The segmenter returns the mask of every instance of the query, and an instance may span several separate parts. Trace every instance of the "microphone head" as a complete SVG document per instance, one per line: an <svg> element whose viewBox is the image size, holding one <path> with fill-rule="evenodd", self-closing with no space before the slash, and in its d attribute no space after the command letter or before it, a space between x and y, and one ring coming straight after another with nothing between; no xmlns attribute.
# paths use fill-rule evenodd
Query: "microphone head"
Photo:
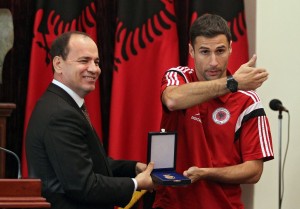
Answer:
<svg viewBox="0 0 300 209"><path fill-rule="evenodd" d="M282 106L282 102L281 101L277 99L274 99L270 101L269 106L271 109L275 111L280 110L280 109Z"/></svg>

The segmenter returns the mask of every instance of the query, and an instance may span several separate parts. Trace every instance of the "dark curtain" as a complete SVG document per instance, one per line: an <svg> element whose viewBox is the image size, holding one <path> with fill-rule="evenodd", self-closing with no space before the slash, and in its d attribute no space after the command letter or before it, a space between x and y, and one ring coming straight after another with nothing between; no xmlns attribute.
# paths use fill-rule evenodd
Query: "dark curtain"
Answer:
<svg viewBox="0 0 300 209"><path fill-rule="evenodd" d="M24 120L27 89L31 43L33 35L33 26L36 0L0 0L0 8L6 8L10 10L13 16L14 32L14 46L6 55L3 67L3 81L0 85L0 103L15 103L16 107L7 121L7 135L6 148L11 150L21 157ZM97 12L98 44L102 73L100 79L103 131L103 139L105 148L108 145L109 115L112 73L113 69L114 47L114 40L116 16L116 4L117 0L96 0ZM188 5L188 1L175 0L175 8L177 19L177 24L179 39L179 43L180 65L187 65L188 41ZM17 177L17 161L11 156L6 154L6 178L13 178Z"/></svg>
<svg viewBox="0 0 300 209"><path fill-rule="evenodd" d="M26 100L28 75L31 45L31 41L33 34L34 2L33 0L27 0L23 1L13 0L9 1L5 0L0 0L0 8L6 8L10 10L13 16L14 32L14 43L13 47L6 56L4 61L2 74L3 82L0 86L0 103L15 103L16 107L7 121L6 148L11 150L21 157L23 131L24 115ZM17 177L17 161L10 155L6 155L6 178L13 178ZM0 30L6 30L1 28Z"/></svg>

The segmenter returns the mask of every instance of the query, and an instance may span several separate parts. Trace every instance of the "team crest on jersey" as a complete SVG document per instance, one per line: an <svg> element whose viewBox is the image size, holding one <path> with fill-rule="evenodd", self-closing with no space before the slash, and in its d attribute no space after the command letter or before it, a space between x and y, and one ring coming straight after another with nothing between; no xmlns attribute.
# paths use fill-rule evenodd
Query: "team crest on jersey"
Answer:
<svg viewBox="0 0 300 209"><path fill-rule="evenodd" d="M220 107L222 108L218 108L213 112L212 117L213 121L217 124L222 125L226 123L227 123L230 118L230 113L226 108Z"/></svg>

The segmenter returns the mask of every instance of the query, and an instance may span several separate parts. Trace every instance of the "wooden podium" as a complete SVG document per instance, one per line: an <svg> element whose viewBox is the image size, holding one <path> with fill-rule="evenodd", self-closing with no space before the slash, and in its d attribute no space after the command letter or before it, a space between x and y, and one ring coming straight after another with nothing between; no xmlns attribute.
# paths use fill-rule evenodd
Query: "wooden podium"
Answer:
<svg viewBox="0 0 300 209"><path fill-rule="evenodd" d="M37 179L0 179L0 208L50 208L50 203L47 202L45 198L41 197L41 180Z"/></svg>
<svg viewBox="0 0 300 209"><path fill-rule="evenodd" d="M6 147L6 123L7 119L11 114L14 108L15 110L16 106L16 105L12 103L0 103L0 146L4 148ZM5 178L5 154L4 152L0 152L0 178Z"/></svg>
<svg viewBox="0 0 300 209"><path fill-rule="evenodd" d="M41 188L42 184L40 179L5 179L5 153L0 151L0 208L50 208L50 203L47 202L46 199L41 196ZM5 148L6 142L6 119L10 116L12 111L16 108L16 105L12 103L0 103L0 146Z"/></svg>

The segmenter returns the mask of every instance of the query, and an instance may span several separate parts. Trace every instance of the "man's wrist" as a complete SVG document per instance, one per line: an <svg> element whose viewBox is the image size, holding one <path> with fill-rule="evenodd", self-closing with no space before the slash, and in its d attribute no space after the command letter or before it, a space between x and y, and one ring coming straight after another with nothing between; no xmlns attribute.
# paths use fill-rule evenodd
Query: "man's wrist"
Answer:
<svg viewBox="0 0 300 209"><path fill-rule="evenodd" d="M237 92L238 88L238 82L234 79L232 75L228 76L227 77L227 81L226 86L232 93Z"/></svg>

